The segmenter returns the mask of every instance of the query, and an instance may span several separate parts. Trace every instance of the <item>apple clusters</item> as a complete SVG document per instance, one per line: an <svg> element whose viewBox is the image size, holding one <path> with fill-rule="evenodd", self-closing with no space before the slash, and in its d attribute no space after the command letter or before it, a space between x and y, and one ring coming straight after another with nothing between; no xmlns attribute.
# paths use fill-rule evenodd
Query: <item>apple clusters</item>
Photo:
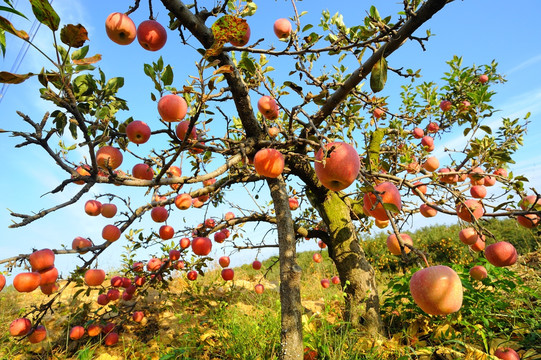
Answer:
<svg viewBox="0 0 541 360"><path fill-rule="evenodd" d="M145 49L149 51L158 51L166 44L167 38L167 33L165 29L161 24L154 20L148 20L144 21L136 28L135 24L128 15L118 12L114 12L109 15L106 20L105 25L107 36L114 42L120 45L128 45L132 43L136 37L140 45Z"/></svg>

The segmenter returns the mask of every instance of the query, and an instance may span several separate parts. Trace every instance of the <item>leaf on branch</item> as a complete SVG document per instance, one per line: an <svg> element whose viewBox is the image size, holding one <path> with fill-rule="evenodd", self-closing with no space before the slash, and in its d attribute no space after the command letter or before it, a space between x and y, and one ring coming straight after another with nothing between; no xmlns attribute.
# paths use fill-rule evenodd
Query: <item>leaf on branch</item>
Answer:
<svg viewBox="0 0 541 360"><path fill-rule="evenodd" d="M235 43L244 43L249 30L249 28L246 20L230 15L225 15L217 20L211 27L214 37L214 44L206 51L205 56L208 57L216 56L220 54L224 45L228 42Z"/></svg>
<svg viewBox="0 0 541 360"><path fill-rule="evenodd" d="M166 65L165 69L161 76L161 80L164 84L164 86L167 86L172 84L173 83L174 75L172 69L170 65Z"/></svg>
<svg viewBox="0 0 541 360"><path fill-rule="evenodd" d="M0 17L0 28L24 40L28 40L29 36L26 32L22 30L18 30L14 28L10 21L1 16Z"/></svg>
<svg viewBox="0 0 541 360"><path fill-rule="evenodd" d="M102 59L101 54L96 54L94 56L78 60L73 60L73 63L76 65L86 65L95 63L101 60Z"/></svg>
<svg viewBox="0 0 541 360"><path fill-rule="evenodd" d="M61 29L60 36L61 41L65 44L74 48L79 48L84 45L85 41L89 40L87 31L83 25L79 24L78 25L68 24Z"/></svg>
<svg viewBox="0 0 541 360"><path fill-rule="evenodd" d="M30 77L36 74L31 73L23 74L16 74L8 72L2 71L0 73L0 83L17 84L21 83L28 79Z"/></svg>
<svg viewBox="0 0 541 360"><path fill-rule="evenodd" d="M60 19L58 15L54 10L47 0L29 0L32 6L32 10L38 21L43 24L49 27L53 31L58 30Z"/></svg>
<svg viewBox="0 0 541 360"><path fill-rule="evenodd" d="M285 80L284 85L289 87L297 93L302 96L302 92L303 88L300 86L290 81L286 81Z"/></svg>
<svg viewBox="0 0 541 360"><path fill-rule="evenodd" d="M387 63L386 58L382 57L373 67L371 72L370 83L371 90L375 93L382 91L384 87L387 80Z"/></svg>
<svg viewBox="0 0 541 360"><path fill-rule="evenodd" d="M217 69L213 72L213 75L227 73L232 73L233 71L233 66L231 65L224 65Z"/></svg>

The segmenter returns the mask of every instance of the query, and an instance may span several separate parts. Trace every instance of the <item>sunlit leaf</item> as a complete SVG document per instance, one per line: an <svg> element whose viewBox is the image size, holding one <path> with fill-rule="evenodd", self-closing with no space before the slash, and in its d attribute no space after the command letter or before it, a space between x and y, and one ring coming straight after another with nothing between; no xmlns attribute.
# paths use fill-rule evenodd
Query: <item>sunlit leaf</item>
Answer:
<svg viewBox="0 0 541 360"><path fill-rule="evenodd" d="M29 35L24 31L15 29L11 22L3 17L0 16L0 28L24 40L28 40L29 39Z"/></svg>
<svg viewBox="0 0 541 360"><path fill-rule="evenodd" d="M16 74L8 72L4 71L0 72L0 83L17 84L21 83L28 79L30 77L36 74L31 73L23 74Z"/></svg>
<svg viewBox="0 0 541 360"><path fill-rule="evenodd" d="M29 0L32 6L32 10L38 21L47 26L53 31L58 30L60 19L58 15L54 10L50 4L48 0Z"/></svg>
<svg viewBox="0 0 541 360"><path fill-rule="evenodd" d="M232 73L233 71L234 70L232 65L224 65L217 69L213 72L214 75L219 74L228 73Z"/></svg>
<svg viewBox="0 0 541 360"><path fill-rule="evenodd" d="M370 83L371 90L375 93L381 91L384 87L387 80L387 63L384 57L381 57L379 61L374 65L371 72Z"/></svg>

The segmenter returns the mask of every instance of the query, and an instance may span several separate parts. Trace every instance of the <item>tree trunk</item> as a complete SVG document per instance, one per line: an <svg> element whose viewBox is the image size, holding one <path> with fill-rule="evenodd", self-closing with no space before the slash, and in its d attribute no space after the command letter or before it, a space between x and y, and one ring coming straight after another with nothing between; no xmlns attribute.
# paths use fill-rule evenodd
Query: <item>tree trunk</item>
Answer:
<svg viewBox="0 0 541 360"><path fill-rule="evenodd" d="M296 243L294 223L291 214L288 201L289 197L286 190L286 185L282 177L275 179L267 179L273 201L276 215L279 245L280 283L281 315L281 350L280 359L285 360L299 360L303 358L302 308L300 290L302 269L296 262Z"/></svg>
<svg viewBox="0 0 541 360"><path fill-rule="evenodd" d="M313 204L328 227L330 238L328 243L329 255L335 263L345 291L347 295L346 299L345 320L351 322L354 327L362 329L374 336L383 335L383 326L380 314L379 299L374 270L367 260L351 218L351 205L347 198L342 199L337 192L328 191L324 201L318 201ZM349 284L345 285L347 280Z"/></svg>

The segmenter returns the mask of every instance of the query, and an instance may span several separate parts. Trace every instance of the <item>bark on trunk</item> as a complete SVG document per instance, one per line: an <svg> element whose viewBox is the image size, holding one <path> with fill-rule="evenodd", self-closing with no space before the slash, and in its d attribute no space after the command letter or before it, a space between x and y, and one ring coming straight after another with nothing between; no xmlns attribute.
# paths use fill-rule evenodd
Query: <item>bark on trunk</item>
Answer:
<svg viewBox="0 0 541 360"><path fill-rule="evenodd" d="M375 277L375 273L370 263L366 260L364 251L361 245L351 218L351 206L347 199L341 199L338 193L329 191L324 201L313 204L328 227L330 238L328 245L329 255L335 263L346 294L345 320L351 322L354 327L359 328L376 337L383 334L383 324L380 316L379 297ZM345 284L346 279L350 284Z"/></svg>
<svg viewBox="0 0 541 360"><path fill-rule="evenodd" d="M267 179L273 201L276 215L279 245L280 283L281 315L281 350L280 359L285 360L299 360L303 358L302 309L300 290L302 269L296 262L296 244L294 223L291 214L288 201L289 197L286 190L286 185L282 177L275 179Z"/></svg>

